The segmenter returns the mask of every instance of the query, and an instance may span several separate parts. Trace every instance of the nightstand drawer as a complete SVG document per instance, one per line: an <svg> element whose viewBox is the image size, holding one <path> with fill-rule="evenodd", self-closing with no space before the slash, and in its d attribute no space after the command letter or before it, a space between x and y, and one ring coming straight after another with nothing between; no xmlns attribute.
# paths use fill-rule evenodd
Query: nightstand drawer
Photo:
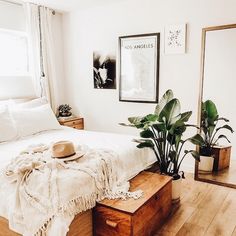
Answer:
<svg viewBox="0 0 236 236"><path fill-rule="evenodd" d="M66 120L65 121L59 120L59 121L61 125L77 129L84 129L84 122L83 118L72 118L74 119Z"/></svg>
<svg viewBox="0 0 236 236"><path fill-rule="evenodd" d="M67 126L71 127L74 126L81 125L79 126L83 125L83 119L76 119L78 120L64 122L64 125Z"/></svg>
<svg viewBox="0 0 236 236"><path fill-rule="evenodd" d="M69 126L72 128L79 129L84 129L84 128L83 124L80 124L78 125Z"/></svg>

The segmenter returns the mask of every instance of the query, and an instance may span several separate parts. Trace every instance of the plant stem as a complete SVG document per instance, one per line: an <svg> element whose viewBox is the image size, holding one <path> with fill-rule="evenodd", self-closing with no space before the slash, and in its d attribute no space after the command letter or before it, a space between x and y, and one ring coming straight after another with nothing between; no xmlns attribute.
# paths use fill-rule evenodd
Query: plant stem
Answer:
<svg viewBox="0 0 236 236"><path fill-rule="evenodd" d="M181 164L185 157L189 152L187 153L185 153L180 162L178 165L177 169L179 172L179 169L181 165Z"/></svg>

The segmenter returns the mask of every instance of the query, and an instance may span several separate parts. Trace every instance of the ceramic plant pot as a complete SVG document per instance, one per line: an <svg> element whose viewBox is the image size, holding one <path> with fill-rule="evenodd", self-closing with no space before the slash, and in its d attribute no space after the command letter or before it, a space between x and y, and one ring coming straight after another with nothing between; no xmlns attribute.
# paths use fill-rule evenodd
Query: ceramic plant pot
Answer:
<svg viewBox="0 0 236 236"><path fill-rule="evenodd" d="M62 117L68 117L72 115L72 113L70 112L59 112L59 116Z"/></svg>
<svg viewBox="0 0 236 236"><path fill-rule="evenodd" d="M173 178L172 183L172 203L176 203L180 201L181 190L182 182L182 178L180 177L181 178L174 180Z"/></svg>
<svg viewBox="0 0 236 236"><path fill-rule="evenodd" d="M212 172L213 169L214 159L212 156L200 156L200 160L198 168L199 171L203 173L208 173Z"/></svg>

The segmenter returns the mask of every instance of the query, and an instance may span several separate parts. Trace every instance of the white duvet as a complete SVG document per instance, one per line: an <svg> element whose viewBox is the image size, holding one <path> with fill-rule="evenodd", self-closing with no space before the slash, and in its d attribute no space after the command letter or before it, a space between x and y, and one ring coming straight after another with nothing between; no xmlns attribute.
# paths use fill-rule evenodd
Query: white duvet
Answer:
<svg viewBox="0 0 236 236"><path fill-rule="evenodd" d="M72 128L64 127L60 130L48 131L19 140L13 142L1 143L0 146L0 169L4 168L10 161L13 158L20 152L28 147L27 146L41 143L46 144L62 140L69 140L73 142L77 148L78 145L85 145L91 148L103 148L112 150L118 154L118 161L119 165L117 165L118 179L121 182L127 181L152 164L156 161L156 159L151 149L140 149L136 148L136 143L133 142L133 136L99 132L95 132L71 129ZM73 219L70 217L62 219L59 217L54 219L48 232L48 236L65 236L69 225ZM6 191L0 191L0 216L8 218L5 199L10 195L12 190L6 188Z"/></svg>

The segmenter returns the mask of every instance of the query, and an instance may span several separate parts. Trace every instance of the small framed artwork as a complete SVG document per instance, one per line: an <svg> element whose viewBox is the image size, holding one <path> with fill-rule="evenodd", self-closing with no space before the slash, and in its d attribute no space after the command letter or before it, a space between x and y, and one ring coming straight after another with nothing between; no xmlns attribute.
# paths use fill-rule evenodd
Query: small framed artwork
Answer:
<svg viewBox="0 0 236 236"><path fill-rule="evenodd" d="M186 51L186 24L181 24L179 25L170 25L165 27L165 54L184 54Z"/></svg>
<svg viewBox="0 0 236 236"><path fill-rule="evenodd" d="M119 94L119 100L126 102L139 102L154 103L158 102L159 80L159 66L160 44L160 33L155 33L151 34L147 34L127 36L119 37L119 50L120 68L119 75L120 79Z"/></svg>
<svg viewBox="0 0 236 236"><path fill-rule="evenodd" d="M110 52L94 51L93 54L93 74L94 88L97 89L116 89L116 60L115 53Z"/></svg>

